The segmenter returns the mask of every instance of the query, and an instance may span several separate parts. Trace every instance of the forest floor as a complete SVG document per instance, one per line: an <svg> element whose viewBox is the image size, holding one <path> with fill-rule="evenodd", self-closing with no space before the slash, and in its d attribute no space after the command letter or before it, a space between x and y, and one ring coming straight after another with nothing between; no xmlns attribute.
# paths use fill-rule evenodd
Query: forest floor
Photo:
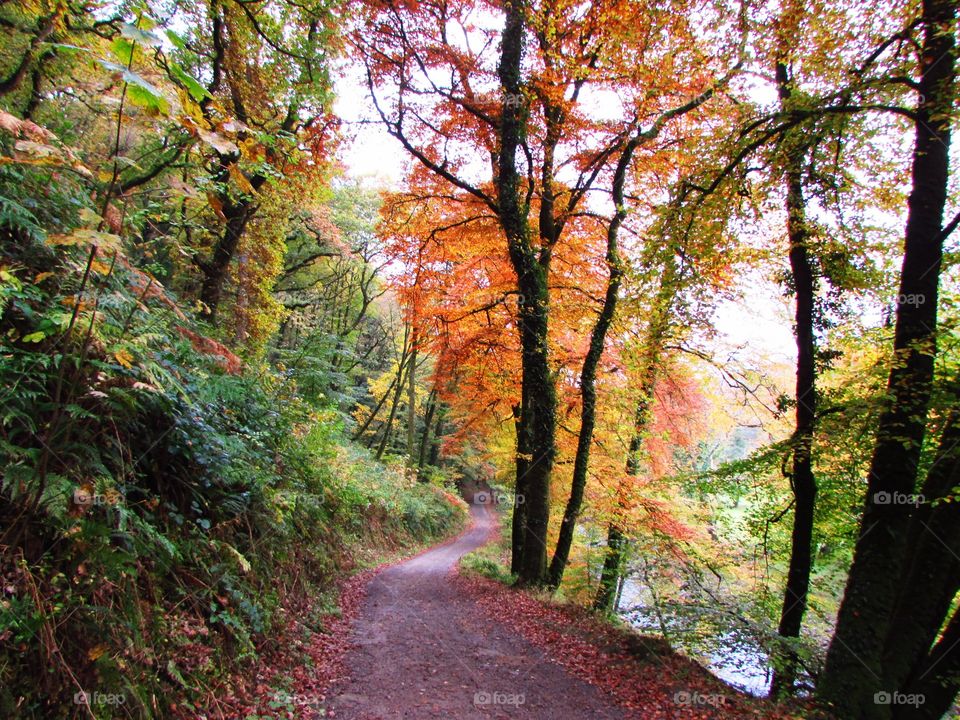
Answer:
<svg viewBox="0 0 960 720"><path fill-rule="evenodd" d="M670 652L660 641L643 639L629 631L613 627L575 608L544 602L528 594L482 578L459 576L457 561L492 538L498 519L484 506L473 505L471 525L462 535L400 564L390 566L364 579L363 596L344 617L343 634L347 642L337 664L342 671L325 692L326 717L362 720L397 718L548 718L552 720L606 718L790 718L785 709L745 696L720 682L695 663Z"/></svg>

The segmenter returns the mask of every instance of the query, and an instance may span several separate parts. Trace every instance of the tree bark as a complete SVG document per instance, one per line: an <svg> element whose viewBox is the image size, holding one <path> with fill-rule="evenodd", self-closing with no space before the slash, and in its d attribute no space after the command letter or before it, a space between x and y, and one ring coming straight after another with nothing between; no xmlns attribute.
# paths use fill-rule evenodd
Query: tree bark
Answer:
<svg viewBox="0 0 960 720"><path fill-rule="evenodd" d="M527 207L521 199L520 178L517 166L517 157L524 135L525 107L512 99L522 97L521 64L525 31L523 12L518 2L507 3L498 73L503 95L496 183L499 219L507 240L510 259L517 276L520 299L519 319L522 363L522 400L518 454L516 492L523 498L522 543L516 565L519 584L540 585L546 581L546 543L549 520L549 490L555 451L556 405L555 381L549 365L548 332L549 303L548 282L550 254L548 248L535 249L531 243ZM521 447L529 453L529 460L520 460Z"/></svg>
<svg viewBox="0 0 960 720"><path fill-rule="evenodd" d="M440 448L443 435L444 412L442 408L437 413L436 425L433 434L433 440L431 444L428 462L429 466L440 467Z"/></svg>
<svg viewBox="0 0 960 720"><path fill-rule="evenodd" d="M426 465L428 452L430 435L437 404L437 393L435 388L429 393L426 407L423 430L419 447L417 468L421 476Z"/></svg>
<svg viewBox="0 0 960 720"><path fill-rule="evenodd" d="M937 453L922 489L923 501L916 508L911 524L910 541L907 552L909 560L902 582L896 610L887 635L883 659L885 685L889 688L902 688L909 684L909 678L919 676L960 586L960 503L943 501L932 507L931 502L949 496L955 487L960 486L960 414L955 406L941 436Z"/></svg>
<svg viewBox="0 0 960 720"><path fill-rule="evenodd" d="M411 369L408 373L408 381L407 396L408 407L407 430L407 464L410 469L417 467L416 444L416 380L417 348L418 339L415 326L411 331L410 365Z"/></svg>
<svg viewBox="0 0 960 720"><path fill-rule="evenodd" d="M375 456L377 460L381 459L386 449L398 407L400 398L403 392L404 373L410 373L413 368L409 346L409 327L405 327L404 342L398 367L397 375L395 379L394 393L390 411L384 430L383 436L379 445Z"/></svg>
<svg viewBox="0 0 960 720"><path fill-rule="evenodd" d="M960 689L960 609L956 609L940 640L918 668L911 679L904 688L902 695L906 696L923 697L923 703L912 704L907 702L899 703L893 706L893 720L940 720L948 714Z"/></svg>
<svg viewBox="0 0 960 720"><path fill-rule="evenodd" d="M515 498L523 497L525 490L527 451L525 436L521 426L521 411L523 400L521 404L514 406L513 410L516 439L516 464L517 478L515 486ZM524 504L514 502L511 520L512 525L511 538L511 574L518 575L522 553L525 522L524 517ZM526 395L521 388L521 396Z"/></svg>
<svg viewBox="0 0 960 720"><path fill-rule="evenodd" d="M58 5L56 10L50 15L39 20L36 34L30 41L28 46L17 65L6 78L0 79L0 97L17 90L28 73L38 47L52 34L60 17L63 13L62 6Z"/></svg>
<svg viewBox="0 0 960 720"><path fill-rule="evenodd" d="M233 202L225 193L220 196L223 214L226 219L224 230L218 239L210 260L194 260L204 276L199 297L205 308L203 314L208 320L215 321L218 308L221 301L224 281L230 264L235 254L248 223L255 214L257 207L252 197L245 196ZM221 165L218 175L219 182L226 183L229 177L228 167L234 160L224 155L220 160ZM248 180L256 192L266 182L266 176L257 175Z"/></svg>
<svg viewBox="0 0 960 720"><path fill-rule="evenodd" d="M251 215L250 201L243 200L235 204L231 203L223 207L223 213L226 218L225 227L215 246L210 261L197 262L203 274L200 299L204 306L203 316L214 323L222 296L224 280L230 263L233 258Z"/></svg>
<svg viewBox="0 0 960 720"><path fill-rule="evenodd" d="M614 612L624 562L627 540L619 525L615 522L611 522L608 527L606 550L598 588L594 603L594 609L603 612Z"/></svg>
<svg viewBox="0 0 960 720"><path fill-rule="evenodd" d="M922 18L924 30L912 170L912 190L910 195L894 337L895 362L890 372L887 389L888 403L881 415L867 486L867 496L861 528L836 627L818 689L819 697L840 717L861 720L890 717L891 707L874 703L874 694L893 689L882 687L882 658L884 641L890 631L904 562L912 506L897 500L914 493L922 443L924 439L936 350L938 285L943 251L942 221L948 180L950 130L954 93L954 30L956 0L924 0Z"/></svg>

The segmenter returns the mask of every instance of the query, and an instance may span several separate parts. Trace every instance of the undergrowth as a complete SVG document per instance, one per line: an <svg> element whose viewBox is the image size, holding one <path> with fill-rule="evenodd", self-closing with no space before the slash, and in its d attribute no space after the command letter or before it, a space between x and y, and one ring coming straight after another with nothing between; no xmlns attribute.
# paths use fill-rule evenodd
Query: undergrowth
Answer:
<svg viewBox="0 0 960 720"><path fill-rule="evenodd" d="M208 336L211 330L191 318L152 273L136 268L128 258L130 240L111 234L66 179L1 166L0 171L0 499L0 717L163 717L171 702L202 707L202 696L218 677L254 661L269 641L281 608L330 591L334 578L350 569L358 547L395 547L441 537L462 525L464 504L441 486L414 481L399 461L379 462L346 438L340 413L300 396L295 375L252 358L245 362ZM57 197L38 204L44 188L56 187Z"/></svg>

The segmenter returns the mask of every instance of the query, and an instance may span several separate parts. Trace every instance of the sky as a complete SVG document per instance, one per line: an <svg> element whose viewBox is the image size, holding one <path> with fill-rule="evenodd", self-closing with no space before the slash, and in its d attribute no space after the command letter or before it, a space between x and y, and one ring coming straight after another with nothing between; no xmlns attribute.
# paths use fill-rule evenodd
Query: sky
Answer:
<svg viewBox="0 0 960 720"><path fill-rule="evenodd" d="M397 140L390 135L377 115L369 96L366 85L358 68L353 65L346 65L336 80L336 99L335 111L342 120L345 133L351 139L342 150L342 159L351 177L362 179L372 187L396 187L400 185L409 161L403 148Z"/></svg>

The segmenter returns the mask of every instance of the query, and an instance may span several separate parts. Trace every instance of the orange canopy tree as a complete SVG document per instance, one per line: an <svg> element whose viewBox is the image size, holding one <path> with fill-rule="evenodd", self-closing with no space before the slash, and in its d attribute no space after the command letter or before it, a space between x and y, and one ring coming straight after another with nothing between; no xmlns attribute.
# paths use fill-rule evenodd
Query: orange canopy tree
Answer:
<svg viewBox="0 0 960 720"><path fill-rule="evenodd" d="M699 108L736 63L736 15L721 3L675 0L667 4L602 1L581 5L558 0L518 3L480 2L406 2L387 0L368 3L352 40L365 65L374 107L389 131L419 164L419 177L432 176L436 195L464 211L459 217L465 224L478 208L495 220L487 242L498 242L514 274L521 367L517 425L516 492L525 498L514 517L513 566L523 584L546 582L550 482L556 451L556 376L550 350L551 282L555 254L578 219L592 214L611 201L618 165L627 164L638 146L652 142L671 119ZM693 36L719 37L706 56ZM594 344L603 349L602 331ZM622 209L616 206L606 224Z"/></svg>

